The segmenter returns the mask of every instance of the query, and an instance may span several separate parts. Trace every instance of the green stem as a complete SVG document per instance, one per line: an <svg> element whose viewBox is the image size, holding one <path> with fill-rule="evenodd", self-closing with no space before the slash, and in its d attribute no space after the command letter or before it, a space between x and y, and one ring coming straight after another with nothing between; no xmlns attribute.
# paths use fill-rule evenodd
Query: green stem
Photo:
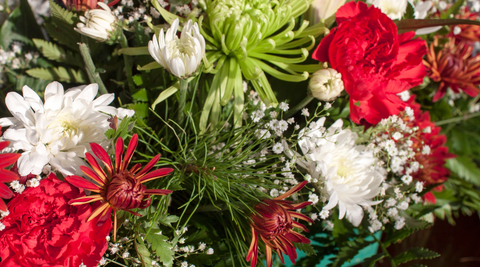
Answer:
<svg viewBox="0 0 480 267"><path fill-rule="evenodd" d="M189 83L187 79L180 79L180 89L178 93L179 93L179 103L178 120L178 124L181 125L183 124L185 116L185 110L186 98L188 89L188 85Z"/></svg>
<svg viewBox="0 0 480 267"><path fill-rule="evenodd" d="M288 118L292 116L307 105L315 98L311 96L308 96L305 98L298 104L294 107L292 108L286 113L284 118Z"/></svg>
<svg viewBox="0 0 480 267"><path fill-rule="evenodd" d="M396 267L397 266L390 254L387 250L383 243L379 240L376 237L372 232L372 235L370 235L374 238L381 248L384 254L390 259L391 265L392 267Z"/></svg>
<svg viewBox="0 0 480 267"><path fill-rule="evenodd" d="M467 120L475 117L480 116L480 112L475 112L477 113L466 114L462 116L452 118L439 121L435 122L436 126L439 126L447 124L459 122Z"/></svg>
<svg viewBox="0 0 480 267"><path fill-rule="evenodd" d="M108 92L99 74L96 70L96 68L90 54L90 52L87 44L83 43L79 43L79 48L83 59L85 64L85 68L87 72L90 82L98 84L100 93L103 94L108 94Z"/></svg>
<svg viewBox="0 0 480 267"><path fill-rule="evenodd" d="M133 92L134 88L134 85L132 71L133 61L131 57L125 54L123 54L125 64L125 68L127 79L127 83L130 91ZM120 38L120 44L122 48L128 48L128 41L123 32Z"/></svg>

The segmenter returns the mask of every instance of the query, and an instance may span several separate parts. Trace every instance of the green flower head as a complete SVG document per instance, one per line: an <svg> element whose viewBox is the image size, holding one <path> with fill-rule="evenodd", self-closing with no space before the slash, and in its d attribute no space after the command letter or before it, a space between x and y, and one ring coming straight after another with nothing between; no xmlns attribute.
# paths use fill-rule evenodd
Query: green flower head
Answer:
<svg viewBox="0 0 480 267"><path fill-rule="evenodd" d="M242 82L243 78L250 81L260 97L265 104L276 106L278 102L266 77L266 73L276 78L287 81L294 82L305 81L310 73L322 68L318 65L298 65L308 58L308 51L315 45L315 38L326 30L323 24L319 24L309 27L309 22L304 20L296 26L296 18L307 11L312 0L206 0L206 17L204 21L200 21L200 30L206 41L206 59L213 65L206 71L215 74L209 94L207 98L199 127L205 129L208 120L213 124L218 120L217 113L210 114L210 110L219 110L218 105L225 105L234 94L234 119L236 127L241 125L241 117L244 103Z"/></svg>

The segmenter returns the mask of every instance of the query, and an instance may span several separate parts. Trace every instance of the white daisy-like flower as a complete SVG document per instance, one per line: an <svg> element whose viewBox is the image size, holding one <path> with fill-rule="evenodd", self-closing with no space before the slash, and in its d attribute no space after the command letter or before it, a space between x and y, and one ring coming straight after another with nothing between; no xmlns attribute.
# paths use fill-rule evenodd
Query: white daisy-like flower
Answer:
<svg viewBox="0 0 480 267"><path fill-rule="evenodd" d="M175 76L179 78L184 78L189 76L196 71L202 60L205 54L205 38L199 33L199 28L196 22L192 25L192 20L190 20L184 25L180 39L176 35L179 24L179 20L175 19L166 33L161 28L158 38L155 34L152 39L148 44L148 49L151 56L163 67Z"/></svg>
<svg viewBox="0 0 480 267"><path fill-rule="evenodd" d="M272 150L274 153L278 154L282 153L284 148L282 144L283 143L277 143L273 145Z"/></svg>
<svg viewBox="0 0 480 267"><path fill-rule="evenodd" d="M305 156L305 160L298 159L297 163L309 172L313 178L318 178L319 182L323 184L324 193L330 197L327 205L322 209L329 210L339 206L339 219L346 217L354 226L358 226L362 220L364 213L362 207L368 207L381 202L371 200L380 193L385 171L376 165L377 161L372 152L368 150L363 146L355 145L358 135L348 129L342 130L343 120L338 120L330 127L325 131L320 131L325 121L325 116L317 121L316 125L317 129L311 129L308 131L301 130L299 144ZM286 149L286 156L293 157L292 153L290 149Z"/></svg>
<svg viewBox="0 0 480 267"><path fill-rule="evenodd" d="M372 4L379 9L390 18L393 20L397 19L401 19L406 11L408 3L408 1L406 0L367 0L367 3Z"/></svg>
<svg viewBox="0 0 480 267"><path fill-rule="evenodd" d="M116 33L119 27L118 24L118 19L108 6L104 3L100 2L96 3L102 8L98 9L87 10L84 15L79 17L82 23L78 23L76 28L73 28L81 34L102 42L106 41L112 38Z"/></svg>
<svg viewBox="0 0 480 267"><path fill-rule="evenodd" d="M19 174L23 176L30 174L40 174L47 163L66 176L76 174L81 176L80 166L85 164L82 159L89 148L89 143L97 143L105 148L108 143L105 133L109 128L109 114L121 118L126 115L131 117L135 111L115 108L107 105L114 100L114 94L105 94L95 99L98 91L98 84L91 84L83 88L77 87L64 92L63 86L57 82L53 82L46 86L44 96L45 104L32 89L27 86L23 86L23 96L15 92L8 93L5 100L6 105L13 117L4 118L0 119L0 126L9 127L4 133L3 138L10 142L11 149L23 151L17 163Z"/></svg>

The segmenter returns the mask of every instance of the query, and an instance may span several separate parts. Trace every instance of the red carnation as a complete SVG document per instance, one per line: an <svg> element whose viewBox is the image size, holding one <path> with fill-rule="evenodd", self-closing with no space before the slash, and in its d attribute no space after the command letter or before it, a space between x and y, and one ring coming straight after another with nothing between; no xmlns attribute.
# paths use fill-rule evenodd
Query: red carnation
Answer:
<svg viewBox="0 0 480 267"><path fill-rule="evenodd" d="M414 102L415 97L411 97L407 103L413 109L415 118L412 122L405 118L410 128L417 127L420 129L413 135L411 139L413 143L412 147L415 153L415 159L422 167L418 171L411 174L414 179L425 182L425 185L442 183L446 181L450 173L448 169L444 167L446 159L455 157L456 155L448 153L448 147L445 146L446 140L446 136L440 134L441 128L431 122L429 112L422 112L420 104ZM432 193L429 192L424 196L427 201L435 203L435 198ZM428 146L431 152L423 154L424 146ZM443 185L435 188L438 191L442 191Z"/></svg>
<svg viewBox="0 0 480 267"><path fill-rule="evenodd" d="M2 199L9 199L13 196L13 192L11 191L9 187L2 183L12 182L19 179L18 175L14 172L3 169L15 163L22 154L10 153L5 153L0 155L0 211L6 211L7 207L5 203ZM4 149L9 145L9 141L2 141L0 144L0 151ZM1 125L0 127L0 136L1 134Z"/></svg>
<svg viewBox="0 0 480 267"><path fill-rule="evenodd" d="M332 29L329 35L324 38L314 52L312 57L317 60L328 63L336 70L341 73L345 88L350 97L350 105L351 119L356 123L360 123L362 119L371 124L376 124L382 119L395 114L404 109L405 105L396 94L400 93L422 83L425 73L425 68L422 63L422 58L426 53L426 46L424 41L418 38L413 40L414 32L409 32L397 35L397 28L393 21L379 10L373 6L368 7L364 2L352 2L347 3L336 12L336 19L338 26Z"/></svg>
<svg viewBox="0 0 480 267"><path fill-rule="evenodd" d="M105 252L108 246L106 238L112 228L112 223L110 219L99 227L97 224L98 218L87 223L87 219L91 212L91 205L74 206L67 204L71 200L85 195L83 191L63 181L59 181L53 173L48 178L41 181L39 186L26 189L23 193L16 196L8 203L9 215L3 219L4 230L0 232L0 253L1 261L0 266L5 267L21 266L28 267L42 266L57 267L77 267L83 264L89 267L96 266Z"/></svg>

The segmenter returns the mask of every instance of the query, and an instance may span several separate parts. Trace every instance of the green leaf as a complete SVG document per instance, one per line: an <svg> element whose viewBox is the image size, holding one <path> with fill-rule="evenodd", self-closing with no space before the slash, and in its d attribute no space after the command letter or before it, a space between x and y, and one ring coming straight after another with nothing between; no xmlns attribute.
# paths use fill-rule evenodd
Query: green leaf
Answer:
<svg viewBox="0 0 480 267"><path fill-rule="evenodd" d="M161 92L157 98L154 102L151 107L153 109L155 109L156 105L160 103L164 100L177 92L180 88L180 84L177 80L177 82L165 90Z"/></svg>
<svg viewBox="0 0 480 267"><path fill-rule="evenodd" d="M50 68L35 68L27 70L26 73L33 77L46 80L50 80L61 81L71 83L86 83L87 79L85 74L83 70L75 70L70 68L58 67L54 67Z"/></svg>
<svg viewBox="0 0 480 267"><path fill-rule="evenodd" d="M431 224L427 222L423 221L416 221L416 226L418 226L417 228L413 228L405 227L403 229L394 231L395 232L388 233L386 237L384 242L383 242L385 247L387 247L396 242L402 240L418 230L422 230L430 226L431 226ZM409 223L411 222L406 222ZM419 223L422 222L424 223Z"/></svg>
<svg viewBox="0 0 480 267"><path fill-rule="evenodd" d="M355 240L349 241L346 242L346 245L341 247L335 260L332 266L333 267L337 267L342 266L345 262L349 261L354 258L355 254L356 256L360 250L372 244L372 242L370 242L366 241L364 237L360 237Z"/></svg>
<svg viewBox="0 0 480 267"><path fill-rule="evenodd" d="M136 120L134 117L127 117L123 118L118 126L116 132L114 129L110 129L105 132L106 137L111 140L115 140L119 137L121 137L125 140L128 134L131 130L132 130Z"/></svg>
<svg viewBox="0 0 480 267"><path fill-rule="evenodd" d="M148 100L148 96L147 92L145 88L142 88L132 95L133 99L136 101L140 101L147 102Z"/></svg>
<svg viewBox="0 0 480 267"><path fill-rule="evenodd" d="M407 9L403 18L404 19L414 19L414 8L410 2L408 2L407 5Z"/></svg>
<svg viewBox="0 0 480 267"><path fill-rule="evenodd" d="M470 157L464 156L458 156L457 158L449 159L447 161L447 166L450 170L454 172L461 178L478 186L480 185L480 170Z"/></svg>
<svg viewBox="0 0 480 267"><path fill-rule="evenodd" d="M161 68L163 67L157 62L155 61L150 63L149 63L141 67L142 66L137 66L137 70L143 71L146 70L150 70L154 69Z"/></svg>
<svg viewBox="0 0 480 267"><path fill-rule="evenodd" d="M312 246L311 244L301 243L295 243L296 248L300 249L302 251L308 256L312 256L316 255L315 251Z"/></svg>
<svg viewBox="0 0 480 267"><path fill-rule="evenodd" d="M135 114L136 114L138 118L143 119L147 117L148 117L149 110L148 105L147 103L135 103L133 106L133 110L135 110Z"/></svg>
<svg viewBox="0 0 480 267"><path fill-rule="evenodd" d="M151 0L152 5L157 9L165 20L170 24L172 24L173 21L178 18L181 25L185 21L185 19L176 15L173 14L162 8L158 2L158 0Z"/></svg>
<svg viewBox="0 0 480 267"><path fill-rule="evenodd" d="M379 253L363 260L362 267L373 267L376 261L377 262L379 260L384 258L385 256L385 254L383 253Z"/></svg>
<svg viewBox="0 0 480 267"><path fill-rule="evenodd" d="M158 221L162 224L169 227L172 227L171 223L174 223L178 221L179 219L179 217L175 215L171 215L167 216L166 213L158 218Z"/></svg>
<svg viewBox="0 0 480 267"><path fill-rule="evenodd" d="M55 61L73 65L83 67L83 60L79 54L74 54L70 52L67 53L64 49L57 45L51 42L46 41L41 39L33 39L33 41L38 50L47 58Z"/></svg>
<svg viewBox="0 0 480 267"><path fill-rule="evenodd" d="M51 12L52 10L52 16L71 25L73 25L75 20L71 19L75 16L74 13L64 8L57 4L52 0L49 1Z"/></svg>
<svg viewBox="0 0 480 267"><path fill-rule="evenodd" d="M151 231L146 237L147 241L151 243L151 247L155 252L156 256L158 256L165 266L169 267L173 265L174 254L172 250L173 245L167 242L168 238L168 237L162 235L156 234Z"/></svg>
<svg viewBox="0 0 480 267"><path fill-rule="evenodd" d="M121 54L128 55L135 55L133 56L142 55L149 55L148 47L146 46L142 47L133 47L123 48L118 50L118 55L123 55Z"/></svg>
<svg viewBox="0 0 480 267"><path fill-rule="evenodd" d="M144 242L141 238L140 236L137 236L135 243L135 247L138 254L139 258L143 264L144 267L152 267L152 260L150 257L150 253L146 246Z"/></svg>
<svg viewBox="0 0 480 267"><path fill-rule="evenodd" d="M457 0L459 1L455 1L455 3L447 10L441 14L441 19L448 19L453 14L458 14L460 10L460 9L463 5L464 4L464 0Z"/></svg>
<svg viewBox="0 0 480 267"><path fill-rule="evenodd" d="M440 256L440 254L430 250L422 248L410 248L410 249L393 258L393 259L397 265L400 264L405 263L412 260L419 259L430 259L435 258Z"/></svg>
<svg viewBox="0 0 480 267"><path fill-rule="evenodd" d="M9 16L2 26L0 30L0 44L6 51L13 41L20 41L26 43L24 44L33 45L32 38L43 38L40 28L36 21L30 6L27 0L20 0L19 5Z"/></svg>

